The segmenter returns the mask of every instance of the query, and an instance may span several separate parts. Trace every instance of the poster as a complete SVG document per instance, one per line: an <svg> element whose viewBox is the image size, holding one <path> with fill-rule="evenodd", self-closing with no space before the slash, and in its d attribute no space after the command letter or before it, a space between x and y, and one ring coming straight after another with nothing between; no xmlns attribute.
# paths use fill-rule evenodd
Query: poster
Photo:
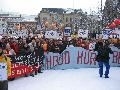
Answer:
<svg viewBox="0 0 120 90"><path fill-rule="evenodd" d="M57 32L52 30L50 31L46 31L45 34L45 38L47 38L56 39L57 37Z"/></svg>
<svg viewBox="0 0 120 90"><path fill-rule="evenodd" d="M0 81L7 80L7 64L5 63L0 63Z"/></svg>
<svg viewBox="0 0 120 90"><path fill-rule="evenodd" d="M71 34L71 27L65 27L64 32L64 36L70 36Z"/></svg>
<svg viewBox="0 0 120 90"><path fill-rule="evenodd" d="M112 29L106 29L102 31L102 34L103 38L102 36L103 39L114 38L120 38L120 30L116 28L114 29L110 30Z"/></svg>
<svg viewBox="0 0 120 90"><path fill-rule="evenodd" d="M79 30L78 31L78 36L84 38L88 38L88 30L85 30L81 29Z"/></svg>

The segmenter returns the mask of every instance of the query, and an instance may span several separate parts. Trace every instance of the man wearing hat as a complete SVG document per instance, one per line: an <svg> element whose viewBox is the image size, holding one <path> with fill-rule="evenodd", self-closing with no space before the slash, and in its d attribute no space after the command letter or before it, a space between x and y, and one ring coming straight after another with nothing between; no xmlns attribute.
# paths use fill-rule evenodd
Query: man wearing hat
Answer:
<svg viewBox="0 0 120 90"><path fill-rule="evenodd" d="M0 70L1 68L0 72L0 76L1 74L0 79L0 90L8 90L8 82L7 77L11 75L11 63L10 58L6 57L4 54L4 52L2 48L0 48ZM7 68L7 72L6 70Z"/></svg>

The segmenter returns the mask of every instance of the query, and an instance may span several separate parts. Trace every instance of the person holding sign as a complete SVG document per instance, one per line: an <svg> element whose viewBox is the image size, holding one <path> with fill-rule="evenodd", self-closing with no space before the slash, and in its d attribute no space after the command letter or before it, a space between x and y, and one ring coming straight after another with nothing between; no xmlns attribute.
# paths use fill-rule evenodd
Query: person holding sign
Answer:
<svg viewBox="0 0 120 90"><path fill-rule="evenodd" d="M3 50L4 49L0 48L0 90L8 90L8 79L7 81L8 77L9 76L11 75L11 63L10 58L6 57L3 52Z"/></svg>

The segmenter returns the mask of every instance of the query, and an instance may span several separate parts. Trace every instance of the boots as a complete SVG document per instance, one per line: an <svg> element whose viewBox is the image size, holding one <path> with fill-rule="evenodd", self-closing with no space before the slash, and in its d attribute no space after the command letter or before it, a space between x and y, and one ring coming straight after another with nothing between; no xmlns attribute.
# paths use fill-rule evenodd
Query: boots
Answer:
<svg viewBox="0 0 120 90"><path fill-rule="evenodd" d="M38 73L42 73L44 72L41 72L41 68L39 68L38 71Z"/></svg>
<svg viewBox="0 0 120 90"><path fill-rule="evenodd" d="M99 76L102 77L102 75Z"/></svg>
<svg viewBox="0 0 120 90"><path fill-rule="evenodd" d="M30 76L34 77L34 74L30 74Z"/></svg>
<svg viewBox="0 0 120 90"><path fill-rule="evenodd" d="M37 73L39 72L35 71L35 75L37 75Z"/></svg>
<svg viewBox="0 0 120 90"><path fill-rule="evenodd" d="M107 75L105 75L105 78L109 78L109 76Z"/></svg>

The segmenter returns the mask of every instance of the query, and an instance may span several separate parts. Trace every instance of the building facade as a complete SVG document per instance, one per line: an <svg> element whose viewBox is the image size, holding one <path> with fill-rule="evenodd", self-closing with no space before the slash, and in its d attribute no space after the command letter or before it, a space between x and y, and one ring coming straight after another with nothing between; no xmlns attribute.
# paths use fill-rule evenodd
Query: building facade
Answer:
<svg viewBox="0 0 120 90"><path fill-rule="evenodd" d="M64 12L60 13L58 9L58 12L53 12L51 11L50 13L49 8L43 8L38 15L36 19L38 23L38 25L42 26L41 27L41 30L50 30L52 29L57 30L61 29L60 30L65 28L66 27L71 27L72 29L72 31L79 31L77 30L82 29L89 30L90 32L94 32L98 33L99 31L99 24L100 20L98 19L97 15L87 15L87 14L82 12L82 10L79 10L75 12L75 9L74 12L68 12L70 13Z"/></svg>
<svg viewBox="0 0 120 90"><path fill-rule="evenodd" d="M37 22L35 20L29 21L31 20L27 20L19 14L15 14L5 13L0 13L0 33L1 35L6 34L15 34L15 32L19 33L20 32L26 34L24 33L29 34L28 32L35 32L37 28Z"/></svg>

